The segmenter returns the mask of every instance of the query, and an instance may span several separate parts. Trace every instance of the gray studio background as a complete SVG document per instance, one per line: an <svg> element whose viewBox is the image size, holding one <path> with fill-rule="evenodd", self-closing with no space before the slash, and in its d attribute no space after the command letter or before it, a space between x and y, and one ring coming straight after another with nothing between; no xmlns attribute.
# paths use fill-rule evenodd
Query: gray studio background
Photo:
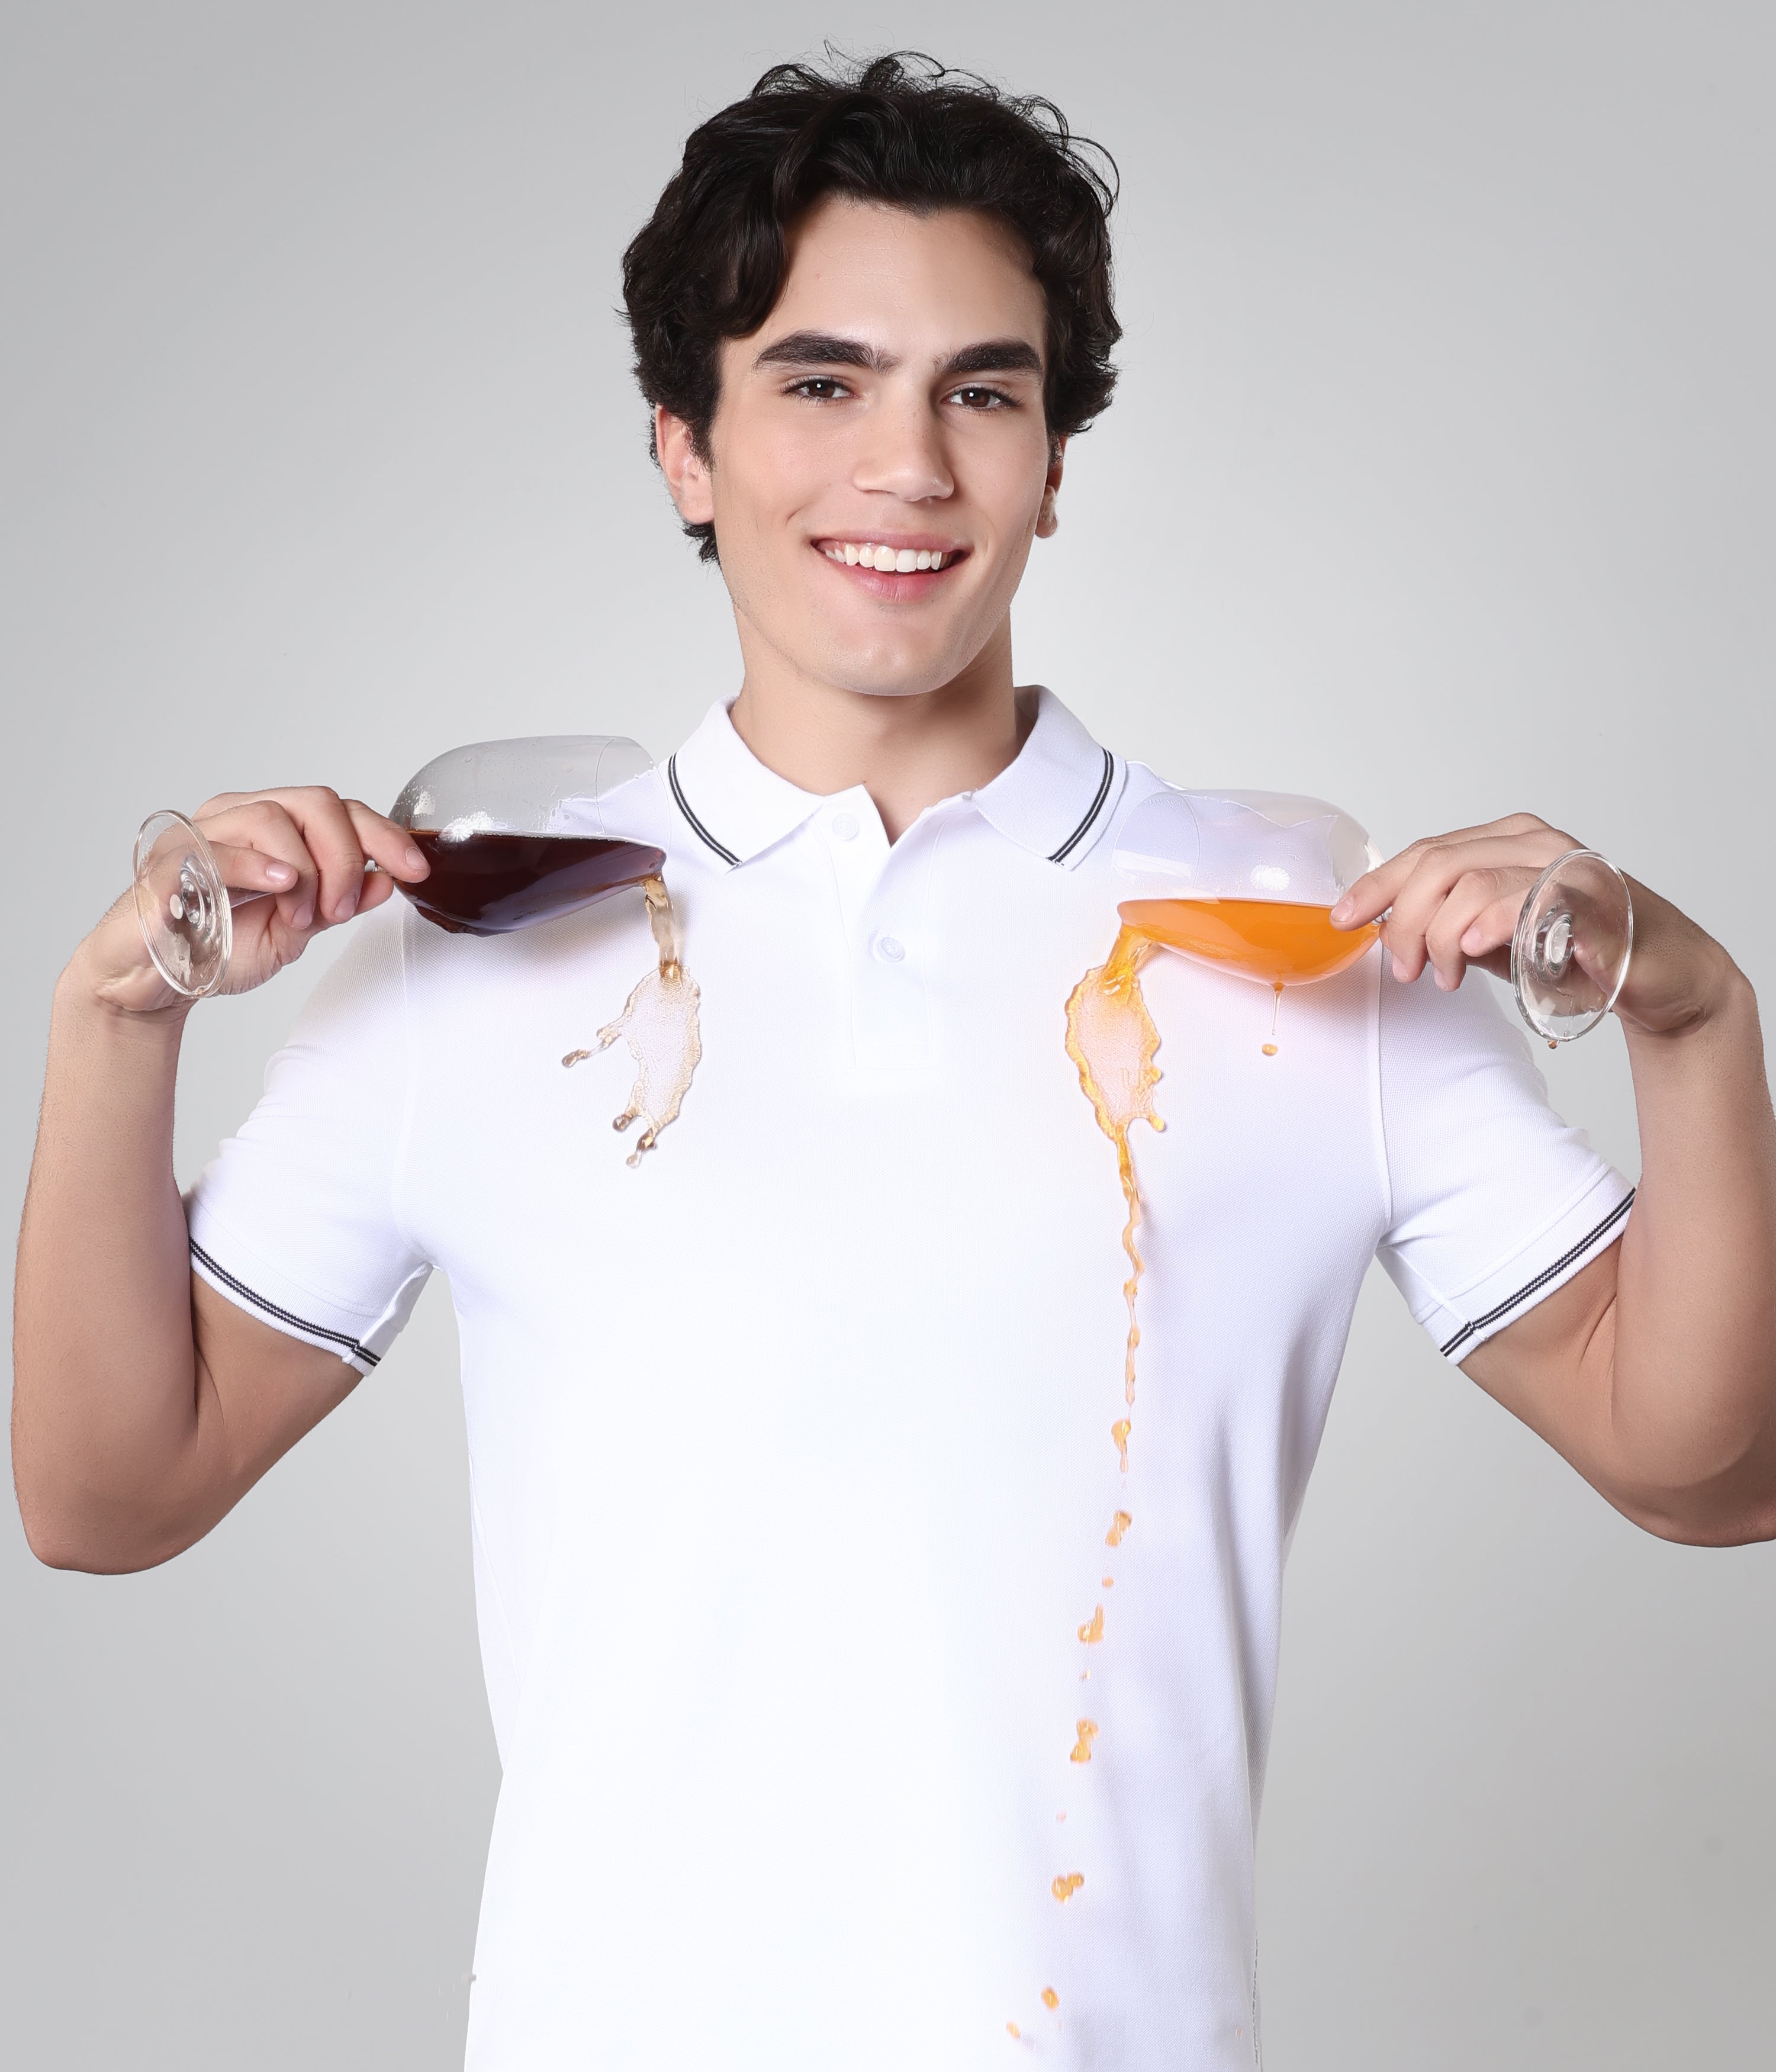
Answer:
<svg viewBox="0 0 1776 2072"><path fill-rule="evenodd" d="M1687 906L1768 990L1776 975L1768 878L1776 327L1771 18L1753 5L1381 4L716 6L12 4L0 14L0 679L6 693L5 1214L23 1194L53 976L121 878L142 813L232 786L322 779L381 803L433 751L487 734L627 730L664 754L738 679L723 594L671 524L615 319L617 258L697 118L829 34L854 48L915 43L1059 100L1120 158L1121 396L1071 458L1058 540L1038 549L1018 617L1020 675L1056 684L1100 736L1178 778L1330 793L1389 845L1523 806L1546 812ZM1260 1885L1267 2060L1274 2072L1762 2063L1775 2013L1776 1554L1672 1549L1635 1532L1424 1343L1379 1276L1367 1293L1293 1553ZM204 1544L160 1572L109 1581L43 1571L0 1517L0 2058L29 2068L447 2068L459 2062L480 1869L498 1780L475 1653L454 1326L440 1281L393 1357ZM181 1083L178 1166L187 1180L255 1097L261 1069L328 952L262 993L193 1016ZM1614 1026L1548 1063L1558 1100L1621 1164L1637 1157L1623 1045Z"/></svg>

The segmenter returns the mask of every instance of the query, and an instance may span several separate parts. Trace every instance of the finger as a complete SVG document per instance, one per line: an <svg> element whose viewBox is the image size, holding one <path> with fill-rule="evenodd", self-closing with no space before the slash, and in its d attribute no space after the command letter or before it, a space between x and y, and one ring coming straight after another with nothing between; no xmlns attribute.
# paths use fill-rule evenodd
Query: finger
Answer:
<svg viewBox="0 0 1776 2072"><path fill-rule="evenodd" d="M422 851L413 841L409 830L359 801L347 799L343 803L362 849L386 872L405 882L417 882L429 875L430 866Z"/></svg>
<svg viewBox="0 0 1776 2072"><path fill-rule="evenodd" d="M1477 965L1503 980L1510 980L1511 948L1523 899L1515 889L1495 901L1473 919L1462 937L1462 952L1470 967Z"/></svg>
<svg viewBox="0 0 1776 2072"><path fill-rule="evenodd" d="M210 847L224 886L231 894L290 891L296 885L301 874L297 866L282 858L254 848L236 845L211 837Z"/></svg>
<svg viewBox="0 0 1776 2072"><path fill-rule="evenodd" d="M339 794L325 787L305 787L280 794L280 801L295 823L319 874L314 911L319 926L335 925L353 916L361 899L365 856L352 818Z"/></svg>
<svg viewBox="0 0 1776 2072"><path fill-rule="evenodd" d="M1548 861L1561 853L1568 838L1554 830L1544 828L1534 833L1503 837L1483 836L1459 843L1439 838L1416 847L1383 868L1392 878L1387 939L1403 978L1416 978L1424 967L1423 942L1428 930L1457 883L1470 873L1490 871L1499 875L1501 885L1508 873L1522 895ZM1408 865L1403 877L1393 870L1394 865Z"/></svg>
<svg viewBox="0 0 1776 2072"><path fill-rule="evenodd" d="M1429 963L1436 964L1445 989L1458 984L1465 964L1459 938L1478 913L1495 900L1514 895L1519 903L1540 867L1522 861L1513 845L1506 844L1504 857L1497 856L1498 845L1476 842L1449 851L1433 845L1396 894L1384 928L1384 939L1393 960L1396 976L1408 983L1416 980ZM1444 920L1452 898L1457 899L1454 912ZM1467 889L1457 898L1458 887Z"/></svg>
<svg viewBox="0 0 1776 2072"><path fill-rule="evenodd" d="M1471 964L1487 957L1511 944L1523 903L1522 896L1513 887L1474 916L1461 937L1461 949Z"/></svg>
<svg viewBox="0 0 1776 2072"><path fill-rule="evenodd" d="M212 818L204 811L197 821L213 848L259 853L287 864L295 874L288 888L278 894L275 906L276 917L286 929L304 936L314 923L319 870L299 828L284 805L273 797L236 795L220 802L221 810Z"/></svg>
<svg viewBox="0 0 1776 2072"><path fill-rule="evenodd" d="M1516 861L1537 861L1538 870L1575 846L1572 838L1532 814L1515 814L1491 823L1419 840L1357 880L1330 912L1334 926L1349 930L1374 920L1397 902L1400 890L1433 858L1441 858L1446 890L1464 870L1496 861L1508 849Z"/></svg>
<svg viewBox="0 0 1776 2072"><path fill-rule="evenodd" d="M379 870L366 872L357 909L360 916L372 911L395 894L399 882L391 872Z"/></svg>
<svg viewBox="0 0 1776 2072"><path fill-rule="evenodd" d="M1430 918L1424 932L1425 952L1441 989L1453 990L1461 984L1470 958L1466 943L1480 917L1492 909L1521 902L1522 894L1514 883L1520 873L1486 869L1468 871L1457 879ZM1474 954L1497 947L1495 942L1477 943Z"/></svg>

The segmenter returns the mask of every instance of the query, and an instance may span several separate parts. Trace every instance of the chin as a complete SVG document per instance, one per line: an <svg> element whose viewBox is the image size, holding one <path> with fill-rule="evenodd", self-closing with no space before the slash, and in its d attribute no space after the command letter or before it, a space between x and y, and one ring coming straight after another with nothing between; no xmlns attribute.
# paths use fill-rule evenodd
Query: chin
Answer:
<svg viewBox="0 0 1776 2072"><path fill-rule="evenodd" d="M885 654L854 649L828 651L816 673L830 683L857 695L882 697L909 697L927 694L944 687L967 668L971 657L965 653L932 655Z"/></svg>

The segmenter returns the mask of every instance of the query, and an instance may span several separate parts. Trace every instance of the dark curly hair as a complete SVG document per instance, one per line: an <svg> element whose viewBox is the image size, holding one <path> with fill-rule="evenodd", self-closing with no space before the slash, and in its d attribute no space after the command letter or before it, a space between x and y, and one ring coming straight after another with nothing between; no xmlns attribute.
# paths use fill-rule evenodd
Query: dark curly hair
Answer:
<svg viewBox="0 0 1776 2072"><path fill-rule="evenodd" d="M1116 198L1116 165L1102 148L1072 135L1060 110L1045 98L1009 97L986 81L911 51L853 61L829 52L830 71L798 63L772 68L746 97L705 121L687 139L681 166L623 256L624 297L643 394L685 421L702 458L718 400L720 343L757 331L779 298L787 266L787 233L815 201L832 192L927 213L945 209L978 209L1008 225L1026 245L1047 306L1045 419L1054 438L1083 431L1109 402L1116 375L1108 356L1121 333L1113 310L1108 215ZM717 558L713 525L687 525L706 561Z"/></svg>

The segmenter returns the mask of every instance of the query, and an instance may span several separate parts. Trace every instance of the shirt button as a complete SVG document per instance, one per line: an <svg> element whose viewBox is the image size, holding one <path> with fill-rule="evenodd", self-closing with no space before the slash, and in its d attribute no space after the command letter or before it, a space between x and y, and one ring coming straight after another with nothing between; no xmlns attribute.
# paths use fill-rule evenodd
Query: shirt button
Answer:
<svg viewBox="0 0 1776 2072"><path fill-rule="evenodd" d="M886 963L897 964L904 960L906 954L905 946L898 939L890 935L884 935L878 937L875 947L878 957Z"/></svg>
<svg viewBox="0 0 1776 2072"><path fill-rule="evenodd" d="M849 812L841 812L833 818L831 825L832 832L840 841L849 842L855 839L859 832L859 824L856 817Z"/></svg>

